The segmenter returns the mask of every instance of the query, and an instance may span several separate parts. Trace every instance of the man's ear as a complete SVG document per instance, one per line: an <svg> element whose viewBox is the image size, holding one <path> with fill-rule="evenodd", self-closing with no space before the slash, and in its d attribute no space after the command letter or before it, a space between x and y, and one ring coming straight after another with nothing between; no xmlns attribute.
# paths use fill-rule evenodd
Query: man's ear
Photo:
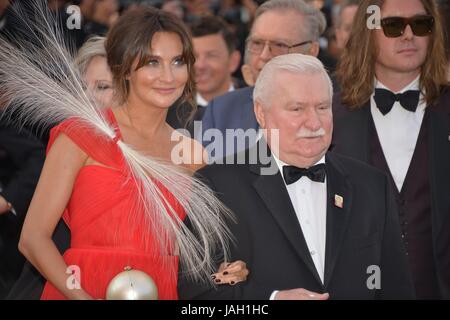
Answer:
<svg viewBox="0 0 450 320"><path fill-rule="evenodd" d="M240 64L241 58L241 54L238 50L234 50L231 54L230 59L230 66L229 70L230 74L234 73L236 71Z"/></svg>
<svg viewBox="0 0 450 320"><path fill-rule="evenodd" d="M313 42L312 43L309 51L309 55L316 57L318 56L320 48L319 42L317 41L315 41Z"/></svg>
<svg viewBox="0 0 450 320"><path fill-rule="evenodd" d="M254 110L257 121L260 127L264 129L265 127L265 117L264 108L260 102L259 101L255 101L254 104Z"/></svg>
<svg viewBox="0 0 450 320"><path fill-rule="evenodd" d="M245 64L241 66L241 72L243 76L244 80L244 82L249 86L254 86L255 84L255 82L253 74L249 65Z"/></svg>

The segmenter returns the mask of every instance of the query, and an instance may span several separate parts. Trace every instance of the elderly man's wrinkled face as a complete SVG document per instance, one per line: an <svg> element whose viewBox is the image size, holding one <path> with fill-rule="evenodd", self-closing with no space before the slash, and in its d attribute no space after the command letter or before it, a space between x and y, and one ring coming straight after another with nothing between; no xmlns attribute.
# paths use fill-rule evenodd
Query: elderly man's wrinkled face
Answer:
<svg viewBox="0 0 450 320"><path fill-rule="evenodd" d="M271 42L276 48L276 44L290 46L300 43L312 40L307 31L307 23L305 17L298 13L292 10L272 10L264 13L255 20L252 26L251 33L247 43L247 50L250 51L248 64L254 77L255 81L265 64L279 54L271 50L266 43L260 52L251 52L249 42L255 41L264 43ZM317 56L319 50L318 45L315 41L314 44L306 43L303 45L290 49L288 53L302 53Z"/></svg>
<svg viewBox="0 0 450 320"><path fill-rule="evenodd" d="M259 103L255 103L255 110L260 126L265 129L279 129L279 158L286 163L302 167L308 167L314 164L325 154L331 143L332 131L332 115L330 89L327 81L323 74L301 74L284 71L278 71L272 79L273 87L270 91L268 100L264 106ZM270 147L271 138L266 137Z"/></svg>

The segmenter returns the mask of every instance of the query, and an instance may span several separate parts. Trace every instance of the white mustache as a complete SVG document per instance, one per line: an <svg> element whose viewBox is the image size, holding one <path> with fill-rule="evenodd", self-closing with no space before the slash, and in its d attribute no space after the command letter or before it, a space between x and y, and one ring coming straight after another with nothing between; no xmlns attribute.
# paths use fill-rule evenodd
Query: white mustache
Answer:
<svg viewBox="0 0 450 320"><path fill-rule="evenodd" d="M298 132L296 136L298 137L296 138L314 138L324 136L326 133L324 129L322 128L319 129L315 131L311 131L307 129L303 128L301 128Z"/></svg>

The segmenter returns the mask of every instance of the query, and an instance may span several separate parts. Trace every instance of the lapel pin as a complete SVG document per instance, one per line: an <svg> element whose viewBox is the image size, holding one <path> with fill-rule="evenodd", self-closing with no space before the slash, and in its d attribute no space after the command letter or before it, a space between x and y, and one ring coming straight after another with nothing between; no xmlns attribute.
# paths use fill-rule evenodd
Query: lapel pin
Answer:
<svg viewBox="0 0 450 320"><path fill-rule="evenodd" d="M337 208L338 207L342 209L343 208L343 204L344 200L342 196L338 195L335 195L334 198L334 204Z"/></svg>

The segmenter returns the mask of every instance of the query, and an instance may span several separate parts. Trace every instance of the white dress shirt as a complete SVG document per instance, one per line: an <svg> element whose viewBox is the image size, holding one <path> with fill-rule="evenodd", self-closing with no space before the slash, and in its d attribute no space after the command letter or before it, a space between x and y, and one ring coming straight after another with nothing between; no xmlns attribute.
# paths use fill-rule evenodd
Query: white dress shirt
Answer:
<svg viewBox="0 0 450 320"><path fill-rule="evenodd" d="M382 149L389 168L399 192L401 191L416 145L426 107L426 103L422 94L420 94L419 104L415 112L404 109L398 101L395 102L391 111L384 116L376 106L373 93L370 102L371 112ZM395 94L402 93L409 90L419 90L419 77ZM375 87L390 90L380 82L376 80Z"/></svg>
<svg viewBox="0 0 450 320"><path fill-rule="evenodd" d="M326 220L327 194L326 179L324 183L311 181L308 177L302 177L297 181L289 185L285 184L306 242L312 259L323 284L324 279L325 255L326 235ZM288 165L272 154L283 177L283 171L282 166ZM325 163L325 156L324 156L315 164ZM274 291L269 299L273 300L278 291Z"/></svg>
<svg viewBox="0 0 450 320"><path fill-rule="evenodd" d="M209 103L206 99L201 96L201 94L197 92L196 97L196 102L198 106L207 107ZM230 86L228 90L228 92L231 92L235 90L235 88L233 84L230 84Z"/></svg>

